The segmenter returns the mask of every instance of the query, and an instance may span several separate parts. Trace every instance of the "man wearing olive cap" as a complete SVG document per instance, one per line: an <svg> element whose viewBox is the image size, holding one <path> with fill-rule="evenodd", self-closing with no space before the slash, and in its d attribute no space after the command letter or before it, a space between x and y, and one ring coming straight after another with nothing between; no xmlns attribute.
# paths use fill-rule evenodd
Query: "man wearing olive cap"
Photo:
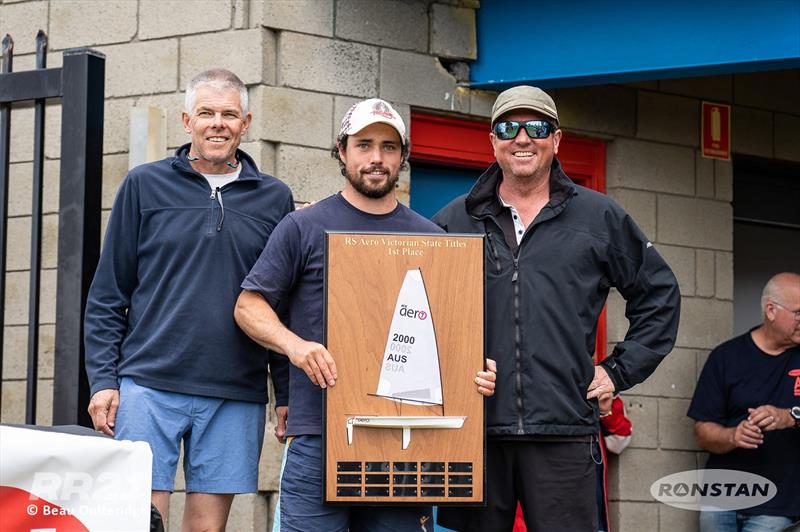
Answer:
<svg viewBox="0 0 800 532"><path fill-rule="evenodd" d="M676 278L651 243L625 211L605 195L572 183L556 157L562 137L556 105L546 93L536 87L518 86L500 93L493 107L490 137L496 160L482 175L469 193L456 199L435 215L434 221L449 232L485 234L487 354L498 361L496 394L487 400L487 506L483 508L440 508L439 523L452 529L471 531L504 531L512 528L517 500L521 503L528 531L596 530L595 469L592 440L598 432L598 397L628 389L646 379L674 346L678 325L680 298ZM630 326L625 337L599 366L592 363L598 318L612 286L624 297Z"/></svg>

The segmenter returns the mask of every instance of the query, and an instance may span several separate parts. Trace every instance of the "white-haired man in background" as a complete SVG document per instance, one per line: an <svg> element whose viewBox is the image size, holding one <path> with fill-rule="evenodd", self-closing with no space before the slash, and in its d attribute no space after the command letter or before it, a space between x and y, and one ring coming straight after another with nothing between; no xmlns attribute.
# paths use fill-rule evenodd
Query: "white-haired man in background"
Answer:
<svg viewBox="0 0 800 532"><path fill-rule="evenodd" d="M132 169L119 188L110 218L101 257L89 295L85 319L86 366L92 394L89 410L96 430L120 439L147 441L153 450L153 502L166 521L180 449L183 443L187 495L183 520L183 530L224 530L234 493L257 492L258 463L264 434L268 368L277 383L280 372L288 373L288 359L269 353L240 331L233 319L233 310L242 280L259 257L273 228L294 207L290 189L273 177L261 173L252 159L238 147L251 122L246 87L236 75L222 68L202 72L188 84L182 123L191 140L171 157ZM275 403L280 412L287 403L286 390L277 389Z"/></svg>
<svg viewBox="0 0 800 532"><path fill-rule="evenodd" d="M728 511L705 511L700 513L700 530L706 532L748 530L769 531L796 530L792 525L800 522L800 274L785 272L773 276L764 287L761 300L763 321L761 325L742 335L725 342L712 351L700 375L688 413L689 417L695 420L694 432L698 445L710 453L705 469L726 469L751 473L765 477L776 485L777 491L773 498L758 506Z"/></svg>

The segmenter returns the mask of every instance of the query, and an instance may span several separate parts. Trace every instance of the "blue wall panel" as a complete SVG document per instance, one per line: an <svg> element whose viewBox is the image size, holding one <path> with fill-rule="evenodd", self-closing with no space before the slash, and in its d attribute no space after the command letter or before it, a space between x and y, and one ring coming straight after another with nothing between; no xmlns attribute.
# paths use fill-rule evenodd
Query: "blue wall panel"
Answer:
<svg viewBox="0 0 800 532"><path fill-rule="evenodd" d="M410 191L410 207L423 216L430 218L457 196L467 193L475 183L482 172L477 170L460 169L437 165L431 165L416 162L412 163Z"/></svg>
<svg viewBox="0 0 800 532"><path fill-rule="evenodd" d="M477 13L478 60L471 67L472 87L497 89L524 82L544 87L560 87L791 68L800 67L800 0L674 0L670 2L621 0L604 2L586 1L537 2L504 0L485 0Z"/></svg>

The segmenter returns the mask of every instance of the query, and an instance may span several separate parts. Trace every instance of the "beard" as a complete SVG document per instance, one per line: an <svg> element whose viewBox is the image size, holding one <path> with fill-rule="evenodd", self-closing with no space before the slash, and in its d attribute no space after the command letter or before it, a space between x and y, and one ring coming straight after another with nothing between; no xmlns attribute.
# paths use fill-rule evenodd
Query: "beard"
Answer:
<svg viewBox="0 0 800 532"><path fill-rule="evenodd" d="M372 166L354 175L349 172L346 173L346 177L349 182L356 191L366 197L373 199L379 199L384 197L395 189L400 174L392 175L387 168L380 166ZM381 171L386 172L386 176L385 180L377 184L371 184L363 174L372 172L374 171Z"/></svg>

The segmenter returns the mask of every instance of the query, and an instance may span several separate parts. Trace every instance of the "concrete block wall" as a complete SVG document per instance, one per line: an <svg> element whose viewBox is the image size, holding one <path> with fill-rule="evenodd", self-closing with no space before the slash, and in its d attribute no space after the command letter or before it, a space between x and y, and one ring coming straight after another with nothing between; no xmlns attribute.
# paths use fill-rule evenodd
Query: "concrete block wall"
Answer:
<svg viewBox="0 0 800 532"><path fill-rule="evenodd" d="M317 200L341 189L343 179L328 152L342 115L357 99L379 96L392 102L408 122L412 108L459 116L488 117L496 94L462 87L440 62L467 61L477 58L475 16L478 0L194 0L190 3L177 0L0 0L0 36L10 31L16 40L15 71L33 68L35 32L44 28L50 36L49 66L60 67L62 50L75 46L91 46L107 54L103 195L104 221L127 169L128 119L131 107L154 105L167 110L167 141L170 151L189 140L180 125L184 84L195 72L217 65L236 71L249 86L254 123L242 146L263 168L290 183L298 201ZM649 82L552 90L566 131L607 140L607 192L632 214L675 270L683 296L683 316L676 348L647 382L625 393L625 401L636 428L630 449L611 460L612 516L619 530L693 530L696 516L658 504L649 497L649 483L665 474L702 465L705 457L694 445L686 410L698 374L710 349L731 334L733 306L732 163L703 159L699 153L699 102L704 99L733 104L733 150L739 153L800 162L800 70ZM8 259L2 422L22 422L24 411L28 246L33 107L29 105L15 106L12 122L9 240L18 252ZM57 228L60 104L52 101L47 107L45 186L45 231L38 422L49 424L52 399L53 327ZM271 416L260 466L260 494L237 497L229 525L236 530L262 529L271 519L282 447L271 436L274 420ZM608 338L611 346L623 337L627 326L621 299L613 293L609 302ZM171 529L176 530L183 503L182 493L173 498ZM411 185L409 171L401 175L399 195L407 203Z"/></svg>
<svg viewBox="0 0 800 532"><path fill-rule="evenodd" d="M103 229L118 186L126 174L130 108L153 105L166 110L168 152L189 141L180 123L185 84L197 72L216 65L235 71L249 87L253 126L241 146L259 162L261 170L281 177L291 186L298 201L317 200L342 189L343 179L329 152L342 115L355 100L380 96L392 102L408 123L412 106L440 110L487 115L494 97L489 93L462 89L436 58L469 59L476 58L475 17L476 0L419 1L307 0L107 0L0 0L0 36L10 32L15 40L15 71L33 69L36 31L43 28L49 35L48 67L60 67L63 49L88 45L106 54L106 104L104 114ZM27 337L27 313L33 122L33 105L16 105L12 117L9 249L19 249L8 260L1 422L24 422ZM60 104L52 101L47 107L45 182L44 257L38 411L37 423L51 424L60 139ZM264 530L272 518L283 447L272 438L275 417L270 413L260 468L260 494L236 497L229 525L232 530ZM170 515L170 531L178 529L185 496L183 475L178 475ZM401 173L400 199L408 203L410 173Z"/></svg>
<svg viewBox="0 0 800 532"><path fill-rule="evenodd" d="M610 461L611 514L617 530L697 530L696 514L657 503L649 494L649 485L665 474L704 466L706 455L697 448L693 436L693 421L685 416L695 385L710 350L731 336L733 320L733 163L703 158L699 150L700 101L707 100L732 104L732 149L736 153L796 161L800 151L796 133L785 130L785 125L797 123L800 113L789 94L800 89L800 71L653 81L627 85L553 90L565 128L576 133L607 139L607 192L632 214L676 273L682 294L682 314L676 347L647 381L624 393L624 400L635 429L630 448ZM609 350L623 337L628 326L621 297L613 292L609 300L608 332ZM777 88L776 98L764 97L762 89L766 85Z"/></svg>
<svg viewBox="0 0 800 532"><path fill-rule="evenodd" d="M648 487L662 475L703 466L704 458L694 443L692 422L685 416L697 377L709 350L730 335L732 323L732 275L725 273L732 268L732 218L731 193L722 189L730 185L730 164L702 158L699 153L700 96L687 90L677 91L673 82L654 82L646 84L555 91L557 104L568 113L563 125L585 135L611 135L607 145L607 193L630 212L676 273L682 294L682 315L676 347L647 381L626 392L623 397L635 430L630 446L623 454L610 461L610 491L612 519L620 530L694 530L697 526L695 513L678 511L653 500ZM628 326L621 297L613 292L609 301L608 349L623 338ZM562 92L568 92L567 102L560 98ZM718 262L721 277L717 283ZM717 188L717 169L721 177Z"/></svg>

